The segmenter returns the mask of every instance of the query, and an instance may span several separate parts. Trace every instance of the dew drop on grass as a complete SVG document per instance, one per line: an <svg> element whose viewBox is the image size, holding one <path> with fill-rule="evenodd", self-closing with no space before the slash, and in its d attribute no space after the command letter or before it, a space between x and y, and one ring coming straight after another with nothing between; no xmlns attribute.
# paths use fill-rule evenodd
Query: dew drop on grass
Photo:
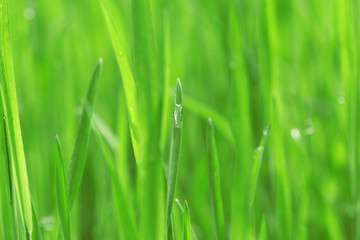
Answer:
<svg viewBox="0 0 360 240"><path fill-rule="evenodd" d="M180 104L175 104L174 107L174 121L175 127L180 128L182 125L183 120L182 117L182 105Z"/></svg>
<svg viewBox="0 0 360 240"><path fill-rule="evenodd" d="M341 103L341 105L345 103L345 98L342 96L340 96L340 98L339 96L337 100L340 105Z"/></svg>
<svg viewBox="0 0 360 240"><path fill-rule="evenodd" d="M292 128L290 132L290 134L293 139L297 141L299 141L301 137L301 134L298 128Z"/></svg>
<svg viewBox="0 0 360 240"><path fill-rule="evenodd" d="M34 18L36 14L35 10L33 8L29 7L27 8L25 8L23 13L24 17L28 20L30 20L34 19Z"/></svg>
<svg viewBox="0 0 360 240"><path fill-rule="evenodd" d="M41 228L42 226L46 231L50 231L52 230L54 226L55 220L53 216L45 216L40 219Z"/></svg>

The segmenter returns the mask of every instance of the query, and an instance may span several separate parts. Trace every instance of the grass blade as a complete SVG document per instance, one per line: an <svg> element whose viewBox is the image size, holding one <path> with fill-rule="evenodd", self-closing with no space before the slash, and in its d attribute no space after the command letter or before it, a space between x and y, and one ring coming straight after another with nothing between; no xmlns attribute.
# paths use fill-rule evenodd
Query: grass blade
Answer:
<svg viewBox="0 0 360 240"><path fill-rule="evenodd" d="M271 128L271 125L269 125L264 128L262 137L258 148L255 150L253 158L254 160L252 172L250 185L251 185L250 189L249 200L249 208L252 209L254 199L260 170L262 162L263 155L265 143L269 132Z"/></svg>
<svg viewBox="0 0 360 240"><path fill-rule="evenodd" d="M43 238L43 236L40 227L36 211L35 207L33 203L33 201L31 201L32 208L32 212L33 216L32 215L33 221L33 229L32 238L36 240L42 240Z"/></svg>
<svg viewBox="0 0 360 240"><path fill-rule="evenodd" d="M119 214L120 226L120 230L122 237L121 239L135 239L133 240L139 239L135 223L135 215L130 204L128 199L120 183L114 163L112 155L109 149L104 140L104 135L102 135L96 125L95 127L96 131L102 152L107 166L109 170L112 184L112 191L114 199L115 205Z"/></svg>
<svg viewBox="0 0 360 240"><path fill-rule="evenodd" d="M186 200L185 201L185 210L183 216L183 240L191 240L191 225L190 214L188 204Z"/></svg>
<svg viewBox="0 0 360 240"><path fill-rule="evenodd" d="M70 230L70 213L69 198L67 190L67 186L64 165L64 159L62 151L60 140L58 135L55 136L56 140L58 157L57 155L56 160L56 184L57 200L60 218L63 237L63 239L68 240L70 240L71 235Z"/></svg>
<svg viewBox="0 0 360 240"><path fill-rule="evenodd" d="M175 90L173 119L172 134L170 150L170 162L168 179L167 204L166 218L167 228L169 227L170 223L172 207L174 199L177 178L180 159L180 152L182 136L182 89L180 80L178 77L176 84Z"/></svg>
<svg viewBox="0 0 360 240"><path fill-rule="evenodd" d="M205 119L209 118L210 116L214 124L219 130L227 139L231 144L233 146L235 146L235 139L229 121L220 114L204 104L190 97L185 95L183 99L183 104L186 109L193 112L197 114L201 117Z"/></svg>
<svg viewBox="0 0 360 240"><path fill-rule="evenodd" d="M179 209L182 214L184 214L184 209L179 200L177 199L175 199L175 203L176 202ZM197 236L192 226L191 227L191 238L194 240L198 240Z"/></svg>
<svg viewBox="0 0 360 240"><path fill-rule="evenodd" d="M207 142L208 154L209 176L209 181L211 197L212 206L213 214L213 219L215 234L215 239L221 240L224 239L224 221L223 204L221 194L220 174L219 167L219 162L216 145L214 127L211 118L209 118L207 128Z"/></svg>
<svg viewBox="0 0 360 240"><path fill-rule="evenodd" d="M98 88L100 80L102 68L102 59L100 58L94 70L87 94L86 101L84 105L79 127L74 148L71 161L68 179L68 191L70 203L70 211L74 203L75 198L80 186L85 165L88 143L90 131L91 117Z"/></svg>
<svg viewBox="0 0 360 240"><path fill-rule="evenodd" d="M31 239L31 234L33 230L31 202L30 192L25 157L21 132L20 121L18 113L18 108L16 94L15 80L12 56L9 21L8 6L7 0L0 0L0 23L0 59L2 83L4 87L4 92L5 110L7 115L6 118L8 119L10 144L13 154L11 154L13 158L14 171L13 175L15 178L15 187L19 200L26 233L27 239Z"/></svg>
<svg viewBox="0 0 360 240"><path fill-rule="evenodd" d="M117 61L120 71L122 78L123 84L125 91L125 95L129 118L130 131L132 139L134 151L136 156L136 160L139 161L143 158L139 156L140 135L140 120L138 115L137 96L137 92L135 83L132 72L130 67L129 62L121 42L119 38L114 24L112 20L109 12L106 7L104 2L101 1L102 8L104 13L108 29L112 42Z"/></svg>
<svg viewBox="0 0 360 240"><path fill-rule="evenodd" d="M261 240L266 240L267 238L267 230L266 219L263 215L263 219L262 217L260 228L259 235L258 239Z"/></svg>

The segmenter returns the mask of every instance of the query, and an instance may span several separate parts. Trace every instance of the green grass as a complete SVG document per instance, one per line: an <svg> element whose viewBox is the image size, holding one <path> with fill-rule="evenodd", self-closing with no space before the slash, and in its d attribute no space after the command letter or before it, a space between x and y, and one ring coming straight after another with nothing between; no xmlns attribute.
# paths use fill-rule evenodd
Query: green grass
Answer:
<svg viewBox="0 0 360 240"><path fill-rule="evenodd" d="M359 76L360 1L222 0L142 0L46 1L0 0L0 98L0 239L137 239L154 240L177 239L360 239L359 201L360 151ZM54 140L56 134L61 137L61 155ZM180 89L177 78L181 79L181 107L177 106ZM263 131L271 123L271 131Z"/></svg>

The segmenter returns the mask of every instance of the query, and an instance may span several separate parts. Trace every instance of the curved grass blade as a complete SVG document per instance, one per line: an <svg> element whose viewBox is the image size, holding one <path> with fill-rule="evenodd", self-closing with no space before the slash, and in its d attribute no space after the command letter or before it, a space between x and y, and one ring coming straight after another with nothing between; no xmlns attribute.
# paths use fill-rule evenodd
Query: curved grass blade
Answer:
<svg viewBox="0 0 360 240"><path fill-rule="evenodd" d="M219 162L216 145L214 127L211 119L209 117L207 127L207 142L208 154L209 176L209 181L211 197L212 206L213 214L213 219L215 234L215 239L222 240L224 239L224 219L223 204L221 194L220 174L219 167Z"/></svg>
<svg viewBox="0 0 360 240"><path fill-rule="evenodd" d="M186 200L185 201L185 210L183 216L183 240L191 240L191 225L190 214L188 204Z"/></svg>
<svg viewBox="0 0 360 240"><path fill-rule="evenodd" d="M234 148L235 144L235 139L229 121L212 109L204 104L190 97L185 95L183 99L183 104L186 109L193 112L197 114L201 117L205 119L206 119L210 116L214 124L219 130L227 139L231 144Z"/></svg>
<svg viewBox="0 0 360 240"><path fill-rule="evenodd" d="M135 215L123 189L121 186L120 182L113 160L112 155L104 140L104 137L96 126L95 127L96 131L100 144L106 164L109 170L112 184L112 191L116 208L119 213L120 221L120 230L122 235L122 239L135 239L133 240L139 239L135 223Z"/></svg>
<svg viewBox="0 0 360 240"><path fill-rule="evenodd" d="M258 180L259 176L260 169L261 167L264 149L265 143L267 139L268 134L271 128L271 125L269 125L264 128L262 137L259 146L255 151L253 157L254 160L250 185L251 183L249 198L249 208L252 209Z"/></svg>
<svg viewBox="0 0 360 240"><path fill-rule="evenodd" d="M0 55L1 75L4 93L5 109L7 116L9 128L9 135L14 167L13 165L15 187L19 201L26 233L27 239L31 239L31 234L33 230L31 201L28 177L21 131L16 94L15 80L12 56L9 21L8 4L7 0L0 0L0 25Z"/></svg>
<svg viewBox="0 0 360 240"><path fill-rule="evenodd" d="M70 203L70 211L74 203L75 198L80 186L85 165L88 143L90 131L91 116L93 111L96 96L101 76L102 66L102 58L100 58L94 70L87 94L86 101L84 105L79 127L73 152L70 167L68 178L68 191Z"/></svg>
<svg viewBox="0 0 360 240"><path fill-rule="evenodd" d="M56 184L57 200L62 231L63 239L68 240L70 240L71 235L70 230L70 213L69 198L67 190L67 186L64 165L64 159L61 145L60 140L58 135L56 135L57 152L58 154L56 158Z"/></svg>
<svg viewBox="0 0 360 240"><path fill-rule="evenodd" d="M167 204L166 218L167 228L170 226L171 212L174 199L177 178L180 159L180 154L182 135L182 89L180 79L178 78L176 83L175 92L174 102L173 119L172 134L170 150L170 162L168 179Z"/></svg>
<svg viewBox="0 0 360 240"><path fill-rule="evenodd" d="M184 214L184 209L179 200L177 199L175 199L175 203L176 202L179 209L182 214ZM192 226L191 227L191 238L194 240L198 240L197 236Z"/></svg>
<svg viewBox="0 0 360 240"><path fill-rule="evenodd" d="M122 78L123 85L125 90L125 95L128 112L129 118L130 131L134 150L136 159L139 162L142 158L139 153L140 138L139 134L141 134L139 129L143 129L140 126L140 119L138 115L137 96L137 92L135 83L132 72L130 67L129 62L121 42L119 38L114 24L112 20L109 12L106 7L104 2L101 1L102 8L104 13L108 29L112 42L117 61L120 71Z"/></svg>
<svg viewBox="0 0 360 240"><path fill-rule="evenodd" d="M7 124L5 116L4 115L3 120L4 133L5 141L5 148L6 158L8 177L9 188L10 200L10 205L13 205L13 190L12 173L12 169L11 167L12 163L10 153L10 148L8 136L8 131ZM0 91L2 92L2 88Z"/></svg>

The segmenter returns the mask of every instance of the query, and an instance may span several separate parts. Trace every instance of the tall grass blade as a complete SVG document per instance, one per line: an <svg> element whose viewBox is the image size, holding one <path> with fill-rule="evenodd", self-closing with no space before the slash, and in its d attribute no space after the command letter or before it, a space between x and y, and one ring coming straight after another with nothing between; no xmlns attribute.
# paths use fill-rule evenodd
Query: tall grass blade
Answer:
<svg viewBox="0 0 360 240"><path fill-rule="evenodd" d="M56 163L56 184L57 200L62 231L63 239L70 240L71 236L70 227L70 213L69 198L67 190L67 185L64 164L64 159L62 151L61 143L58 135L56 135L57 152Z"/></svg>
<svg viewBox="0 0 360 240"><path fill-rule="evenodd" d="M12 56L8 8L8 4L7 0L0 0L0 55L1 75L4 93L5 109L7 115L9 130L10 145L13 152L12 154L14 167L13 168L15 180L15 188L19 197L19 201L26 233L27 239L31 239L31 234L33 230L31 202L30 192L25 157L21 132L20 121L18 113L18 108L16 94L15 80Z"/></svg>
<svg viewBox="0 0 360 240"><path fill-rule="evenodd" d="M261 240L265 240L269 239L267 237L267 229L266 220L265 216L263 216L261 222L259 234L258 239Z"/></svg>
<svg viewBox="0 0 360 240"><path fill-rule="evenodd" d="M104 2L101 0L101 5L104 13L108 29L112 42L115 54L120 71L122 78L123 85L125 90L125 95L128 112L131 137L132 137L133 146L137 161L141 161L142 157L139 156L140 135L140 120L138 115L137 96L137 91L135 83L132 72L130 67L129 62L121 42L119 38L114 24L112 20L109 12L106 7Z"/></svg>
<svg viewBox="0 0 360 240"><path fill-rule="evenodd" d="M166 213L166 217L167 229L170 225L171 213L175 194L176 184L180 159L180 153L182 137L182 128L183 124L182 119L182 89L180 79L178 78L176 83L175 92L174 102L173 119L172 134L170 150L170 159L169 172L167 180L168 185L167 188L167 200Z"/></svg>
<svg viewBox="0 0 360 240"><path fill-rule="evenodd" d="M253 157L254 162L253 163L253 167L252 172L250 185L249 204L249 208L252 209L258 180L261 166L262 162L263 155L265 143L267 139L268 134L271 128L271 125L269 125L264 128L262 137L260 143L258 147L255 151Z"/></svg>
<svg viewBox="0 0 360 240"><path fill-rule="evenodd" d="M223 205L221 193L220 173L219 166L219 162L215 138L215 132L213 124L211 119L209 117L207 127L207 142L209 178L209 182L213 215L213 220L215 235L215 239L222 240L224 239L224 218Z"/></svg>
<svg viewBox="0 0 360 240"><path fill-rule="evenodd" d="M102 59L100 58L94 70L90 84L88 90L85 103L84 102L83 110L78 130L75 144L72 156L68 178L68 191L70 203L70 211L73 205L78 191L80 186L85 165L88 143L90 131L91 117L98 88L101 76L102 66Z"/></svg>
<svg viewBox="0 0 360 240"><path fill-rule="evenodd" d="M121 185L119 175L118 177L117 173L112 155L109 149L104 140L104 136L100 130L95 126L95 131L97 134L101 149L107 166L109 170L112 184L112 191L115 205L119 214L120 226L120 233L122 237L121 239L135 239L133 240L139 239L137 228L135 224L135 215L130 204L125 192Z"/></svg>
<svg viewBox="0 0 360 240"><path fill-rule="evenodd" d="M12 173L12 167L11 169L12 164L10 152L11 151L10 148L8 135L8 131L7 124L5 116L4 115L3 120L4 133L5 143L5 149L7 168L8 177L9 189L10 201L10 205L13 205L13 190ZM1 90L2 92L2 89Z"/></svg>
<svg viewBox="0 0 360 240"><path fill-rule="evenodd" d="M185 210L183 216L183 240L191 240L191 225L190 214L188 204L186 200L185 201Z"/></svg>

